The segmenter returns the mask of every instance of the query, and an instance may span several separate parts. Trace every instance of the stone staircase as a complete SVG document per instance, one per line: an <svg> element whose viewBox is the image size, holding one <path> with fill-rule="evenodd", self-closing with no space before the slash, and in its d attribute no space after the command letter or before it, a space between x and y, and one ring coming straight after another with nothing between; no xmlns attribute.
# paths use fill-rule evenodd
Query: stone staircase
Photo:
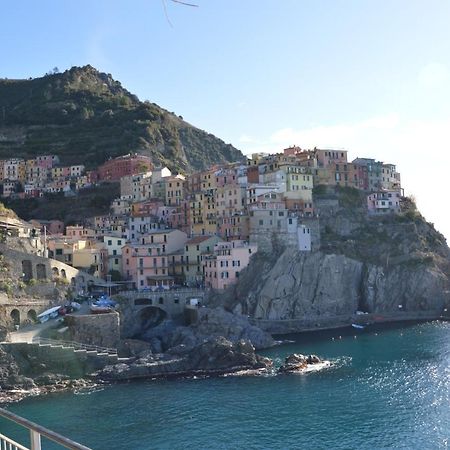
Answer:
<svg viewBox="0 0 450 450"><path fill-rule="evenodd" d="M91 373L101 369L108 365L113 365L119 362L126 362L129 358L118 358L117 350L91 346L87 346L83 344L60 341L45 342L45 340L38 340L34 342L18 342L10 343L6 342L0 344L3 348L26 361L29 365L29 369L30 373L42 372L63 374L75 378L83 377Z"/></svg>

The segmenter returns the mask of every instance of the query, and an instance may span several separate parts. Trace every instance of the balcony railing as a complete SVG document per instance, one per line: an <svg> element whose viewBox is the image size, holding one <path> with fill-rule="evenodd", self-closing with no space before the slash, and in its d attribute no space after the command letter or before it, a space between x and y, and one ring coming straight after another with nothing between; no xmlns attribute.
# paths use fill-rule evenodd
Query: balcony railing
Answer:
<svg viewBox="0 0 450 450"><path fill-rule="evenodd" d="M30 435L29 448L21 444L0 433L0 449L5 450L42 450L41 437L44 437L56 443L65 448L73 450L91 450L90 448L75 442L63 436L45 428L35 423L21 417L7 410L0 408L0 416L25 428L29 431Z"/></svg>

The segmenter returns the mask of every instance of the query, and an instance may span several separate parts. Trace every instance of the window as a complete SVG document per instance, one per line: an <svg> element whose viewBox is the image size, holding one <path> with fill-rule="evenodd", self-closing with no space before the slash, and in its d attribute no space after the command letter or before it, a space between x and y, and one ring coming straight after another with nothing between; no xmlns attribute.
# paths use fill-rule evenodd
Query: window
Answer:
<svg viewBox="0 0 450 450"><path fill-rule="evenodd" d="M120 259L116 258L115 257L114 262L117 266L119 264L119 260Z"/></svg>
<svg viewBox="0 0 450 450"><path fill-rule="evenodd" d="M112 240L108 240L108 246L111 246L112 244Z"/></svg>

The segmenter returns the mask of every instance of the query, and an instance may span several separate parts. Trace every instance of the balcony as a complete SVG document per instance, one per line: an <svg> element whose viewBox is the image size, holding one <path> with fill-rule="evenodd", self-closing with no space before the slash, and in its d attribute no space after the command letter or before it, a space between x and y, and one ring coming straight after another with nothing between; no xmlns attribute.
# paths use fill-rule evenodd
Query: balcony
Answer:
<svg viewBox="0 0 450 450"><path fill-rule="evenodd" d="M90 448L75 442L67 438L28 420L2 408L0 408L0 417L4 418L21 426L28 430L30 434L29 447L27 447L15 441L0 433L0 449L15 450L42 450L41 437L43 437L67 449L74 450L91 450Z"/></svg>

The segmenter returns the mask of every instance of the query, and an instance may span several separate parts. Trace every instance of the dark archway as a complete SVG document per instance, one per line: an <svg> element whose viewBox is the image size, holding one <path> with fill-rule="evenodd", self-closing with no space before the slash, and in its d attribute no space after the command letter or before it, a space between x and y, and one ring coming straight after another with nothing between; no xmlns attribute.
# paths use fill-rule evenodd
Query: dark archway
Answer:
<svg viewBox="0 0 450 450"><path fill-rule="evenodd" d="M45 265L41 263L40 263L36 265L36 278L39 280L43 280L47 278L46 269Z"/></svg>
<svg viewBox="0 0 450 450"><path fill-rule="evenodd" d="M23 281L27 282L33 278L32 264L30 260L23 260L22 263L22 269L23 277Z"/></svg>
<svg viewBox="0 0 450 450"><path fill-rule="evenodd" d="M57 267L52 267L52 276L54 279L59 277L59 271Z"/></svg>
<svg viewBox="0 0 450 450"><path fill-rule="evenodd" d="M160 308L155 306L149 306L144 308L139 312L138 317L138 321L140 325L141 334L145 334L145 331L158 325L164 321L168 316L166 312Z"/></svg>
<svg viewBox="0 0 450 450"><path fill-rule="evenodd" d="M61 277L65 279L67 278L65 269L61 269L60 274L61 272Z"/></svg>
<svg viewBox="0 0 450 450"><path fill-rule="evenodd" d="M33 309L32 309L28 311L27 315L27 319L31 321L33 323L37 322L37 314L35 310Z"/></svg>
<svg viewBox="0 0 450 450"><path fill-rule="evenodd" d="M17 309L13 309L10 314L10 316L12 320L14 325L19 325L20 323L20 311Z"/></svg>

